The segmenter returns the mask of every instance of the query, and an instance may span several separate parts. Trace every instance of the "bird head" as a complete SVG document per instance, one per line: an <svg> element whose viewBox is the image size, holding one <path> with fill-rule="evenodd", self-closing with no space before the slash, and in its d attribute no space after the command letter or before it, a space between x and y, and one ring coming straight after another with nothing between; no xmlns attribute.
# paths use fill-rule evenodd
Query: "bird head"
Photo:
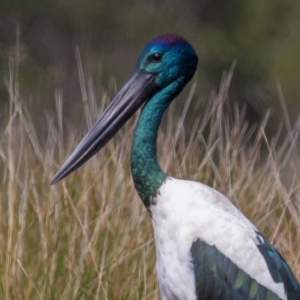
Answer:
<svg viewBox="0 0 300 300"><path fill-rule="evenodd" d="M196 69L198 60L197 54L191 45L184 39L182 37L175 34L164 34L152 40L144 47L138 60L136 68L137 72L146 73L155 75L155 83L161 88L163 88L169 84L179 79L184 81L186 83L191 79Z"/></svg>
<svg viewBox="0 0 300 300"><path fill-rule="evenodd" d="M135 112L141 106L152 98L159 91L168 87L170 96L174 96L179 93L185 84L192 78L197 66L197 56L194 50L190 44L180 36L173 34L165 34L150 41L143 49L139 58L134 72L105 110L77 147L56 174L50 184L56 183L77 169L104 146L127 121Z"/></svg>

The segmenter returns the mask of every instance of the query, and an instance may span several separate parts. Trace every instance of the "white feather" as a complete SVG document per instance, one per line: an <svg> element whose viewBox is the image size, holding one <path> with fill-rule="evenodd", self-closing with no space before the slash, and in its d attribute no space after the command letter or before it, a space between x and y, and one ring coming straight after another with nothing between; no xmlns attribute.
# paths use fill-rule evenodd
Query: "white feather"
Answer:
<svg viewBox="0 0 300 300"><path fill-rule="evenodd" d="M259 283L272 291L282 299L287 300L283 284L274 282L263 257L257 248L256 227L223 195L217 191L203 184L196 182L176 179L168 177L157 193L156 203L150 207L154 231L157 257L157 273L163 300L196 300L194 269L190 252L192 243L198 238L210 245L214 245L222 253Z"/></svg>

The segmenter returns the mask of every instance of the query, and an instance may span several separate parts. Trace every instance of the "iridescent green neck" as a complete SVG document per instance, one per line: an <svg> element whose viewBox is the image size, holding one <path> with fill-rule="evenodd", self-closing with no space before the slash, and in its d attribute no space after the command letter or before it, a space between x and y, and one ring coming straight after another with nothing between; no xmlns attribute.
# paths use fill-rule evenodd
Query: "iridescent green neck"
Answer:
<svg viewBox="0 0 300 300"><path fill-rule="evenodd" d="M173 99L182 89L182 82L178 81L171 85L157 93L157 94L146 103L142 110L135 130L132 147L131 160L131 170L135 186L140 196L146 207L150 206L152 199L156 196L157 191L166 179L167 175L162 170L158 162L156 142L158 129L163 114Z"/></svg>

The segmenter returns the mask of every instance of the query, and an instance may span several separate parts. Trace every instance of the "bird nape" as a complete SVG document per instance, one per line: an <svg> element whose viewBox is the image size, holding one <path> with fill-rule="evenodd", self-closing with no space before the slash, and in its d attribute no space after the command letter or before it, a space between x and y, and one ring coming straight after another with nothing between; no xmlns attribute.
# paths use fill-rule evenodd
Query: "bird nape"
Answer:
<svg viewBox="0 0 300 300"><path fill-rule="evenodd" d="M260 234L255 226L221 193L201 183L171 178L161 168L157 159L156 142L158 128L163 114L173 99L178 95L193 76L198 62L197 54L191 45L183 38L175 34L165 34L150 41L143 49L137 63L135 71L54 177L51 184L56 183L78 168L103 147L138 109L143 106L134 134L131 157L131 168L133 180L140 197L151 216L154 231L157 260L157 272L161 293L163 299L194 300L232 300L237 299L300 300L300 286L288 265L276 249Z"/></svg>

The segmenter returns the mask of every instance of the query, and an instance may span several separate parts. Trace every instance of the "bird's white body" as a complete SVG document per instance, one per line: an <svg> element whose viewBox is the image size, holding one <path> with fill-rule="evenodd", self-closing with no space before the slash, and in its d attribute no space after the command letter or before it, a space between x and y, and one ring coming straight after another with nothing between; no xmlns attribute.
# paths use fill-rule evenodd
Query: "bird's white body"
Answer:
<svg viewBox="0 0 300 300"><path fill-rule="evenodd" d="M191 247L194 241L198 238L209 245L213 245L236 265L259 283L271 290L283 300L287 299L282 283L275 283L271 276L266 263L257 246L258 242L256 228L225 196L212 188L197 182L176 179L168 177L159 190L153 204L150 208L155 238L157 257L157 264L156 268L163 300L197 300L194 271L191 253Z"/></svg>

